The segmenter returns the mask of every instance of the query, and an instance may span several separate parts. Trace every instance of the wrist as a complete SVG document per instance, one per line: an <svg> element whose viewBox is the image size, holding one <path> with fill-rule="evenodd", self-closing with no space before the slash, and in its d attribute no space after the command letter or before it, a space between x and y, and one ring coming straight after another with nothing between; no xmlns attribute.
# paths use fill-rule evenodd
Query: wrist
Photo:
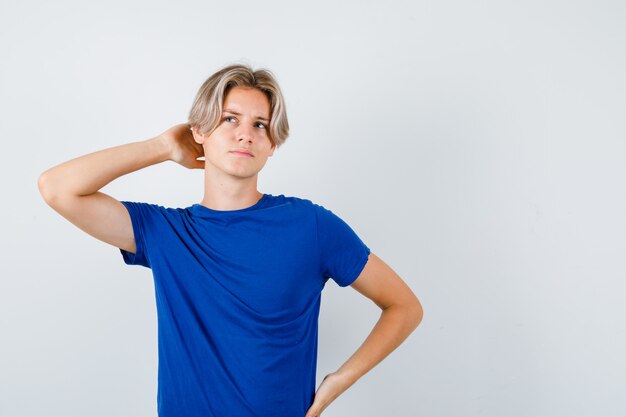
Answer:
<svg viewBox="0 0 626 417"><path fill-rule="evenodd" d="M355 383L358 377L354 371L344 366L332 373L332 375L339 383L342 392L346 390Z"/></svg>
<svg viewBox="0 0 626 417"><path fill-rule="evenodd" d="M158 161L163 162L171 159L171 151L172 147L168 139L161 135L152 138L148 140Z"/></svg>

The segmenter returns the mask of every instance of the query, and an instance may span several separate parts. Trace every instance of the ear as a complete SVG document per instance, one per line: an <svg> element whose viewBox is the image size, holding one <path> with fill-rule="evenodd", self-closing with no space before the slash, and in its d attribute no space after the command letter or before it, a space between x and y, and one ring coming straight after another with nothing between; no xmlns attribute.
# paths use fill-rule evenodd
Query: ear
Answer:
<svg viewBox="0 0 626 417"><path fill-rule="evenodd" d="M271 150L268 156L269 157L273 156L274 152L276 149L276 144L272 144Z"/></svg>
<svg viewBox="0 0 626 417"><path fill-rule="evenodd" d="M206 136L202 134L200 134L197 130L198 127L197 126L193 126L189 129L191 129L193 137L195 142L202 145L206 139Z"/></svg>

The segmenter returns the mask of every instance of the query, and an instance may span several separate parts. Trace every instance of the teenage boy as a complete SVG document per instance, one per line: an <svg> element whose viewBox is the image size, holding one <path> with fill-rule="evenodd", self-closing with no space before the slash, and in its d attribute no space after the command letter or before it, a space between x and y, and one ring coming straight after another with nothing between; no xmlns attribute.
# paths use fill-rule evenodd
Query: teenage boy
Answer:
<svg viewBox="0 0 626 417"><path fill-rule="evenodd" d="M118 248L126 264L151 268L154 280L158 319L159 356L157 405L159 417L199 417L250 416L269 417L319 416L329 404L402 343L419 324L423 314L420 302L403 280L365 245L352 228L333 212L307 199L263 193L257 190L257 176L276 149L285 142L289 130L284 99L272 72L234 63L221 69L203 82L189 114L188 123L179 124L150 139L109 148L70 160L42 173L37 184L47 204L86 233ZM336 371L326 375L316 392L318 318L322 289L330 277L341 287L350 286L382 308L381 317L361 347ZM98 190L118 177L169 160L191 169L204 169L204 196L201 202L185 208L171 208L144 202L120 201Z"/></svg>

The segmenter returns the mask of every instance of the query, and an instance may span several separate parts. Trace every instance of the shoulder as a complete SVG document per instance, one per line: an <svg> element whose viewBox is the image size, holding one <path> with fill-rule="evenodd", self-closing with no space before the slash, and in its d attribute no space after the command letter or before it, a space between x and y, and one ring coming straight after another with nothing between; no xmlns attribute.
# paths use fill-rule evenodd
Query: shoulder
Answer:
<svg viewBox="0 0 626 417"><path fill-rule="evenodd" d="M314 207L323 207L320 203L315 202L308 198L304 197L289 195L280 194L273 197L280 199L285 202L300 206L313 208Z"/></svg>
<svg viewBox="0 0 626 417"><path fill-rule="evenodd" d="M344 226L345 221L337 213L326 206L309 198L293 196L286 196L280 195L285 198L285 202L303 215L310 216L314 218L318 228L333 229Z"/></svg>
<svg viewBox="0 0 626 417"><path fill-rule="evenodd" d="M334 213L323 205L308 198L300 196L291 196L281 194L275 197L282 199L281 203L285 204L293 208L294 210L307 213L309 215L313 215L317 218L330 215L334 215Z"/></svg>
<svg viewBox="0 0 626 417"><path fill-rule="evenodd" d="M126 207L130 214L146 218L172 218L181 217L185 209L183 208L166 206L161 204L141 201L135 201L121 200L120 202Z"/></svg>

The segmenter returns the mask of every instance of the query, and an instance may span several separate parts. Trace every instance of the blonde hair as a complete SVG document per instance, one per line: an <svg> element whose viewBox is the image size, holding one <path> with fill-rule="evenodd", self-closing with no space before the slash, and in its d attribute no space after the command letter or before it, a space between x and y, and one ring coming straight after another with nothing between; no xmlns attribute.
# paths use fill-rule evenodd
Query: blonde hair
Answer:
<svg viewBox="0 0 626 417"><path fill-rule="evenodd" d="M285 142L289 134L289 127L284 98L277 82L272 72L264 68L253 70L249 65L241 64L231 64L224 67L212 75L202 84L197 93L188 117L188 123L199 133L209 135L217 128L220 122L223 109L223 102L226 95L233 87L241 87L254 88L264 93L268 98L270 105L270 118L268 134L270 141L278 148Z"/></svg>

